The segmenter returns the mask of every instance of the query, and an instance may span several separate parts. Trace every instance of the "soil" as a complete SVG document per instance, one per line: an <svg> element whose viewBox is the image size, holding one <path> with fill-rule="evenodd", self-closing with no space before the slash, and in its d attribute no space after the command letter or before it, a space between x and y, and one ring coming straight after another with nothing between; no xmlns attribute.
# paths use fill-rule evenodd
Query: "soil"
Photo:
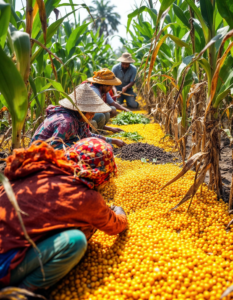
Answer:
<svg viewBox="0 0 233 300"><path fill-rule="evenodd" d="M161 148L145 143L142 143L138 142L140 143L135 143L126 145L121 148L114 148L114 154L121 158L121 159L126 160L132 161L135 160L140 160L144 158L149 161L157 164L166 163L174 163L174 157L175 156L170 153L166 152Z"/></svg>
<svg viewBox="0 0 233 300"><path fill-rule="evenodd" d="M157 158L156 164L167 163L173 163L182 162L180 155L177 152L176 156L172 153L166 152L162 149L146 143L134 143L125 146L121 148L114 148L114 154L123 159L124 160L140 160L143 158L147 159L151 162L153 162L153 159ZM228 138L222 137L221 142L220 164L221 176L222 174L223 192L222 197L225 202L228 203L232 178L233 169L232 162L232 149ZM188 139L187 146L187 154L190 150L190 145L191 139ZM209 173L207 173L205 180L206 184L210 183L209 182Z"/></svg>
<svg viewBox="0 0 233 300"><path fill-rule="evenodd" d="M222 177L223 189L223 200L226 202L230 201L229 200L230 189L231 185L233 168L232 163L232 147L230 146L230 142L228 138L223 138L221 141L220 163L220 168Z"/></svg>
<svg viewBox="0 0 233 300"><path fill-rule="evenodd" d="M3 173L6 166L6 162L0 160L0 172ZM7 158L8 154L4 152L0 152L0 159L4 159Z"/></svg>
<svg viewBox="0 0 233 300"><path fill-rule="evenodd" d="M222 135L221 140L221 145L220 160L219 165L220 163L220 169L222 177L223 189L222 194L222 198L227 204L229 201L230 189L231 185L233 169L232 162L232 148L231 148L229 139ZM191 147L191 139L189 136L187 143L186 150L188 151L185 153L190 153ZM205 180L205 183L208 184L209 182L209 173L207 172Z"/></svg>

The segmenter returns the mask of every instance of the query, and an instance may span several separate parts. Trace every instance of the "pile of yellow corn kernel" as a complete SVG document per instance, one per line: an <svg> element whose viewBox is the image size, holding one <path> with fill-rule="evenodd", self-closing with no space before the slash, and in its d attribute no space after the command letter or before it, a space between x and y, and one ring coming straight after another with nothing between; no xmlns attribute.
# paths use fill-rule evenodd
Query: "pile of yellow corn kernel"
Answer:
<svg viewBox="0 0 233 300"><path fill-rule="evenodd" d="M6 139L8 140L4 141L2 146L0 150L1 151L6 151L11 152L11 148L12 140L10 139ZM24 138L24 143L25 147L28 147L30 143L31 139L27 137ZM1 139L4 137L0 137L0 142L1 144ZM23 147L23 143L21 140L22 145Z"/></svg>
<svg viewBox="0 0 233 300"><path fill-rule="evenodd" d="M226 232L225 227L231 219L227 212L227 205L222 201L217 201L215 193L211 191L204 185L197 193L188 212L187 211L189 201L174 211L168 211L180 201L192 184L194 179L194 172L190 171L181 179L159 193L160 188L181 171L178 167L170 164L160 165L154 165L137 161L129 162L116 158L119 174L117 178L103 189L102 194L108 204L115 204L123 207L127 213L128 221L128 230L117 236L109 236L99 231L89 241L87 253L81 263L64 278L52 293L52 298L59 300L95 300L99 299L114 300L152 299L165 300L174 300L178 299L189 300L214 300L219 299L223 291L233 283L233 231ZM223 299L233 299L229 296Z"/></svg>
<svg viewBox="0 0 233 300"><path fill-rule="evenodd" d="M159 124L158 124L152 123L154 124L142 124L122 125L123 126L115 125L111 125L111 127L117 127L122 129L127 132L133 132L137 131L143 138L142 140L139 140L139 142L151 144L157 147L163 148L165 151L170 152L175 151L175 147L174 149L175 144L173 140L169 139L161 128ZM126 138L120 137L115 137L122 140L123 140L128 144L132 143L136 143L135 142Z"/></svg>

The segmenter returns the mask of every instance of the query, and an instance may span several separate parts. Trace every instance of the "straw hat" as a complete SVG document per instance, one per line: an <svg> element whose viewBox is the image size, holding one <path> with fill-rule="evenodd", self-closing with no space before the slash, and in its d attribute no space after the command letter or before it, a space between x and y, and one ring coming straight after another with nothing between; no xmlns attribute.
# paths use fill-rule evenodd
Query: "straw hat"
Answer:
<svg viewBox="0 0 233 300"><path fill-rule="evenodd" d="M133 61L131 54L126 52L124 53L123 53L121 57L116 60L124 63L134 63L135 61L134 59Z"/></svg>
<svg viewBox="0 0 233 300"><path fill-rule="evenodd" d="M104 68L99 71L95 72L94 71L94 76L90 78L87 79L89 82L101 84L106 85L117 86L122 84L121 80L116 77L113 72L106 68Z"/></svg>
<svg viewBox="0 0 233 300"><path fill-rule="evenodd" d="M80 85L75 89L76 93L76 101L75 103L74 92L69 95L69 96L80 110L83 112L100 113L110 112L111 108L93 91L87 83L85 83ZM71 103L69 99L66 98L59 101L59 104L64 107L71 110L78 111L76 107Z"/></svg>

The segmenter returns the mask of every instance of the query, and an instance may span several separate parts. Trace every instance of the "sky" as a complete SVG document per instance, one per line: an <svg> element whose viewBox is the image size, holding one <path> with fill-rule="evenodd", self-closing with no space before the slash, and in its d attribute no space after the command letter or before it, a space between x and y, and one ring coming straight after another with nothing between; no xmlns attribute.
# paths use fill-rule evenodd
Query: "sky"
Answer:
<svg viewBox="0 0 233 300"><path fill-rule="evenodd" d="M110 3L116 6L115 11L119 13L121 16L121 24L118 28L119 32L117 33L116 34L124 38L128 38L130 37L126 34L126 30L125 26L127 25L127 15L132 12L135 8L136 6L140 6L142 2L147 1L145 0L110 0ZM116 38L113 38L111 42L110 42L113 48L113 49L117 49L121 44L118 37L114 37ZM16 3L16 10L18 10L22 9L23 5L25 6L26 0L17 0ZM84 3L87 5L91 5L92 1L93 0L74 0L72 1L76 4ZM67 6L68 7L60 7L59 9L61 13L63 17L67 12L71 11L71 8ZM80 12L81 20L85 19L87 15L86 9L82 9L77 12ZM70 1L66 0L62 0L61 3L67 3Z"/></svg>

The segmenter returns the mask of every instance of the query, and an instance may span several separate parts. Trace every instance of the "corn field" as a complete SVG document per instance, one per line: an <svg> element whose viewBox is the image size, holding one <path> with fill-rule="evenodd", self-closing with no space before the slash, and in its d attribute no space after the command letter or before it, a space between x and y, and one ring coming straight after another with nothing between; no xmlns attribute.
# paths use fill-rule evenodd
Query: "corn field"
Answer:
<svg viewBox="0 0 233 300"><path fill-rule="evenodd" d="M90 240L87 253L82 262L65 277L50 293L54 300L117 299L195 299L200 300L233 299L230 294L233 290L232 272L233 258L230 226L233 222L230 215L233 211L233 173L228 207L222 199L222 179L220 167L221 141L224 136L233 142L233 9L232 0L146 0L129 14L126 29L130 39L120 38L123 48L133 55L137 69L136 88L155 124L121 125L126 133L137 132L146 142L169 152L179 152L183 167L168 164L155 166L145 160L129 162L116 158L119 170L119 177L104 188L102 194L107 204L122 205L128 215L129 227L122 235L109 237L99 231ZM46 107L51 104L58 105L59 100L66 97L72 101L69 96L76 86L92 75L94 71L106 67L111 69L118 58L100 28L93 18L93 11L85 4L78 4L71 0L64 4L62 0L27 0L25 9L16 12L16 0L0 0L0 126L1 132L0 149L10 148L8 155L14 148L25 147L35 130L44 119ZM4 290L0 299L11 299L13 290ZM60 10L61 6L70 6L72 11L61 17ZM0 172L0 179L5 187L10 184ZM81 22L80 14L84 11L88 13L86 20ZM204 183L207 172L209 176L208 186ZM53 14L55 21L51 22Z"/></svg>
<svg viewBox="0 0 233 300"><path fill-rule="evenodd" d="M196 180L183 200L191 199L205 179L205 174L209 172L209 188L216 191L219 199L222 194L222 183L219 165L221 135L226 134L232 143L232 133L233 53L233 9L229 0L168 0L161 0L159 4L149 0L128 15L127 31L131 39L120 39L124 46L134 57L138 68L137 89L146 102L148 110L156 122L163 126L165 133L173 138L186 168L181 172L181 176L193 166L197 173ZM1 128L4 132L0 145L1 149L6 143L13 149L28 144L24 140L29 139L45 116L45 108L50 104L58 104L58 100L69 95L75 87L92 74L94 70L113 66L116 56L104 36L100 34L100 28L94 33L89 26L96 27L89 8L84 4L75 4L70 0L71 12L60 18L59 8L64 5L58 0L27 0L25 11L15 12L15 0L0 1L0 61L0 98ZM80 22L80 11L88 11L89 15L86 21ZM56 15L56 21L50 23L49 19L52 13ZM233 206L233 193L231 190L230 201L230 210ZM186 150L188 141L191 141L191 152ZM75 18L73 23L68 20L71 15Z"/></svg>
<svg viewBox="0 0 233 300"><path fill-rule="evenodd" d="M0 144L1 149L7 141L12 141L11 148L16 148L25 145L25 139L29 138L43 119L45 115L45 108L50 104L57 105L59 99L66 97L80 83L88 77L92 76L94 70L104 67L111 67L115 62L113 50L103 35L99 37L99 29L95 33L87 27L95 20L80 22L80 13L84 10L90 13L89 8L84 4L77 5L71 1L67 5L72 7L72 11L63 17L59 17L59 10L63 5L61 0L32 0L28 0L24 13L15 11L16 4L15 0L6 1L0 0L0 87L1 130L7 129ZM56 17L56 21L50 23L52 13ZM68 17L73 17L74 21L70 22Z"/></svg>
<svg viewBox="0 0 233 300"><path fill-rule="evenodd" d="M233 11L232 4L227 0L182 0L170 1L160 1L160 10L150 0L148 6L141 6L128 15L127 29L132 39L131 43L124 41L125 46L134 56L137 62L139 76L137 85L141 94L146 101L149 111L153 116L155 121L163 126L167 134L171 135L174 139L181 156L186 167L181 175L194 166L197 173L194 183L183 200L184 202L193 197L198 188L203 182L208 170L210 179L209 188L216 190L219 198L221 198L222 184L219 166L220 148L220 138L225 133L232 142L232 91L233 83L232 74L233 58L233 44L232 40L233 32ZM191 141L191 150L189 154L186 149L188 137ZM229 202L232 209L232 191Z"/></svg>

